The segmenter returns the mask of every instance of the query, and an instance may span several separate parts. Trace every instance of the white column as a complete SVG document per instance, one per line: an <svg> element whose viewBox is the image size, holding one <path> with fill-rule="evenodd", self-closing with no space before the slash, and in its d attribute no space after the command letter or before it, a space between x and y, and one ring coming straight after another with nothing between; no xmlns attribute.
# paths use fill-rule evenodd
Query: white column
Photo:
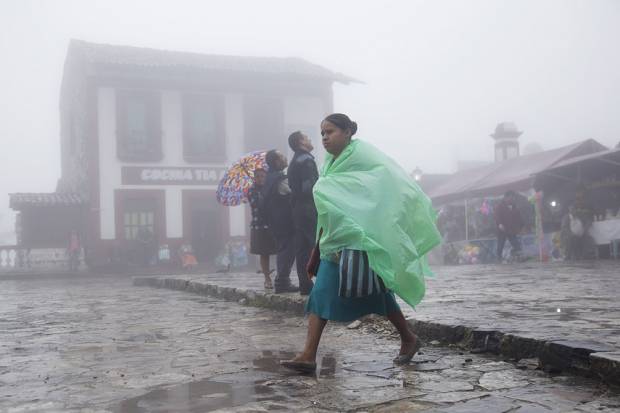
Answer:
<svg viewBox="0 0 620 413"><path fill-rule="evenodd" d="M230 207L229 216L230 237L242 236L246 236L246 205L240 205L242 206Z"/></svg>
<svg viewBox="0 0 620 413"><path fill-rule="evenodd" d="M99 88L97 95L98 142L99 156L99 214L101 234L101 240L113 240L116 238L115 221L114 189L116 185L116 180L120 178L120 168L117 167L116 150L116 110L115 91L111 88Z"/></svg>
<svg viewBox="0 0 620 413"><path fill-rule="evenodd" d="M183 143L182 102L181 93L177 91L163 91L161 95L161 117L163 164L174 166L185 164L183 157ZM182 192L181 188L173 186L169 186L165 188L165 206L166 238L181 238L183 235L183 215Z"/></svg>
<svg viewBox="0 0 620 413"><path fill-rule="evenodd" d="M170 187L165 190L165 204L166 226L166 238L179 238L183 237L183 215L182 194L182 190L177 187Z"/></svg>
<svg viewBox="0 0 620 413"><path fill-rule="evenodd" d="M163 163L169 165L180 165L184 163L183 155L182 116L182 109L181 96L180 92L174 91L163 91L161 98L162 145L163 157Z"/></svg>
<svg viewBox="0 0 620 413"><path fill-rule="evenodd" d="M226 152L229 165L244 154L244 124L243 95L239 94L227 94L225 97L225 119L226 141ZM238 206L236 207L230 207L229 216L229 220L230 236L246 236L246 215L245 206Z"/></svg>

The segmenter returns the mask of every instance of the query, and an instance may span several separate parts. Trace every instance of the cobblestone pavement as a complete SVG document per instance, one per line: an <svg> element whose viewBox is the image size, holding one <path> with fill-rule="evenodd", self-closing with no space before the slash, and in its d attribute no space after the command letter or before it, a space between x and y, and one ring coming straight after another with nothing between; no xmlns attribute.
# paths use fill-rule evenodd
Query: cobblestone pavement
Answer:
<svg viewBox="0 0 620 413"><path fill-rule="evenodd" d="M575 264L556 263L550 264L533 264L456 266L434 267L435 278L427 280L427 295L415 311L401 301L401 306L407 317L444 324L477 327L483 330L493 330L546 341L555 340L575 340L596 341L620 349L620 307L617 302L620 295L620 261L603 261ZM208 281L223 286L263 290L261 276L256 274L183 275L182 278Z"/></svg>
<svg viewBox="0 0 620 413"><path fill-rule="evenodd" d="M578 340L594 340L620 349L620 307L617 300L620 295L620 261L602 261L580 264L530 264L508 265L439 267L435 269L436 277L427 283L427 295L415 312L409 308L406 314L420 320L462 325L500 331L543 340L563 339Z"/></svg>
<svg viewBox="0 0 620 413"><path fill-rule="evenodd" d="M127 279L106 277L89 279L0 281L0 332L0 411L11 412L124 412L285 411L530 412L620 412L620 397L617 391L586 379L567 376L549 376L524 363L518 367L499 359L460 353L455 349L427 345L410 366L396 367L390 362L399 344L388 334L370 334L364 327L349 329L339 324L328 325L320 353L320 368L317 377L292 375L279 367L277 360L291 356L301 344L305 335L304 320L298 317L175 291L132 286Z"/></svg>

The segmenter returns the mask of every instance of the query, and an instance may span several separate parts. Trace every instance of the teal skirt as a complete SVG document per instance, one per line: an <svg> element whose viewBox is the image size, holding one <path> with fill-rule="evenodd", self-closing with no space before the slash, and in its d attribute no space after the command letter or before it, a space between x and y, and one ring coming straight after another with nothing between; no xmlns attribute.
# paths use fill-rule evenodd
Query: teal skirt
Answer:
<svg viewBox="0 0 620 413"><path fill-rule="evenodd" d="M325 260L321 260L314 286L306 304L306 312L314 314L323 319L335 321L347 322L355 320L367 314L376 314L386 316L391 313L401 311L392 292L382 293L376 293L365 297L353 298L340 297L338 294L339 286L339 264Z"/></svg>

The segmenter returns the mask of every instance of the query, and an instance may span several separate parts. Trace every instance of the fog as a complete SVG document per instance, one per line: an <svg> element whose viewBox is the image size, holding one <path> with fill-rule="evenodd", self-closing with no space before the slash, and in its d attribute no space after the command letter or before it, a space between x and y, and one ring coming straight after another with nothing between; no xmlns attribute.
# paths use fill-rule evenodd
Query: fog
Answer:
<svg viewBox="0 0 620 413"><path fill-rule="evenodd" d="M521 147L537 141L545 150L592 137L610 147L620 142L620 2L615 0L447 1L388 1L384 2L334 1L295 2L291 1L57 1L5 0L0 4L0 136L3 146L0 156L0 231L3 235L12 230L15 218L8 208L8 192L53 192L60 174L59 116L58 104L63 65L70 38L94 42L229 55L299 57L363 81L363 85L334 85L335 110L349 114L359 125L358 136L376 144L409 170L418 166L426 173L452 173L458 160L493 160L493 143L489 135L500 121L514 121L523 132Z"/></svg>

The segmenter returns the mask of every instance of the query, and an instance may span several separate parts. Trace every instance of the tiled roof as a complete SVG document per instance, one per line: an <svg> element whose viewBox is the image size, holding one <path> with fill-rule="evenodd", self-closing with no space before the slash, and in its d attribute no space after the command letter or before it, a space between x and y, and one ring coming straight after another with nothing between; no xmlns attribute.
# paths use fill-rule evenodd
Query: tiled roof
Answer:
<svg viewBox="0 0 620 413"><path fill-rule="evenodd" d="M81 195L73 193L15 193L13 194L9 194L10 201L9 203L11 208L15 210L19 210L25 207L35 207L58 206L78 206L86 203L86 200Z"/></svg>
<svg viewBox="0 0 620 413"><path fill-rule="evenodd" d="M603 145L593 140L587 140L570 145L533 154L521 156L504 161L456 173L441 184L431 189L428 194L437 204L471 197L498 195L510 189L517 190L530 188L535 175L552 167L566 159L596 152L606 149Z"/></svg>
<svg viewBox="0 0 620 413"><path fill-rule="evenodd" d="M358 81L343 74L334 72L300 58L254 57L240 56L215 55L137 47L91 43L79 40L71 40L69 54L74 53L81 57L88 63L93 64L114 65L131 67L156 68L185 68L214 71L228 71L283 75L288 74L311 78L321 79L349 83Z"/></svg>
<svg viewBox="0 0 620 413"><path fill-rule="evenodd" d="M600 151L593 153L575 157L564 160L558 163L548 170L550 171L585 162L593 160L601 160L604 162L606 161L617 164L620 163L620 147L611 149Z"/></svg>

